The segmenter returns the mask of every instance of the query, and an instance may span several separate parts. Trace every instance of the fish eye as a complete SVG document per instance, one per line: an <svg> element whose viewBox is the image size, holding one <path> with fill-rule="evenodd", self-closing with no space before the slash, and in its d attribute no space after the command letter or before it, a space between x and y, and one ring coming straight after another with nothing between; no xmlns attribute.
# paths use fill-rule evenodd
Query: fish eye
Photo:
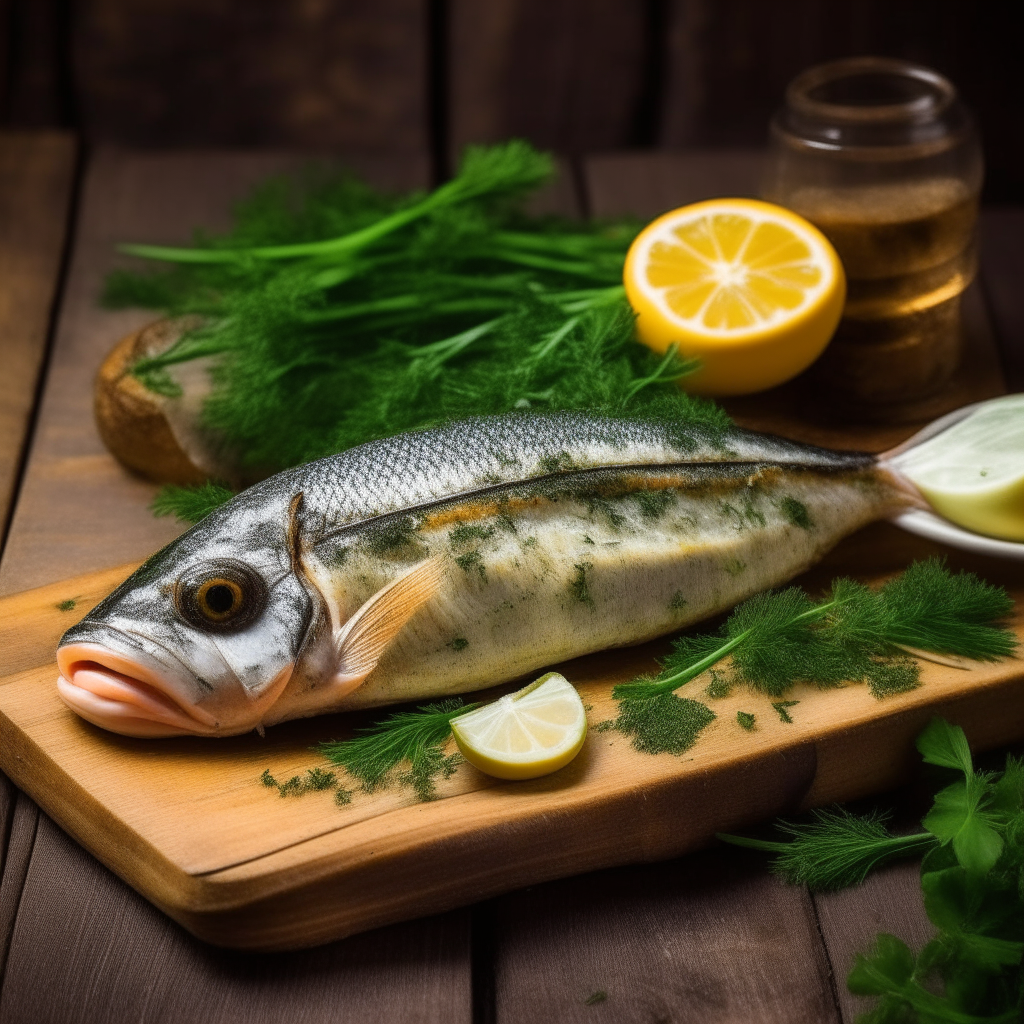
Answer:
<svg viewBox="0 0 1024 1024"><path fill-rule="evenodd" d="M179 615L189 624L203 631L227 632L241 629L259 615L267 601L267 588L261 576L243 562L230 559L202 563L191 567L180 576L174 588L174 602Z"/></svg>

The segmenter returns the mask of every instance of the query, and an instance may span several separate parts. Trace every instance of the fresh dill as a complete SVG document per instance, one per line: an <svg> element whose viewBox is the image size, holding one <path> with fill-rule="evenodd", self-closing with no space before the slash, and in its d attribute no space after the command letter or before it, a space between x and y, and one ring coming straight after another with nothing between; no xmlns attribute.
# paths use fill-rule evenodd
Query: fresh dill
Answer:
<svg viewBox="0 0 1024 1024"><path fill-rule="evenodd" d="M789 700L772 702L771 706L775 710L783 724L793 724L794 721L788 710L789 708L797 705L800 701Z"/></svg>
<svg viewBox="0 0 1024 1024"><path fill-rule="evenodd" d="M924 761L954 771L960 777L935 795L933 807L923 819L921 832L896 836L887 829L885 815L856 816L842 809L816 811L810 824L777 823L790 840L781 842L721 836L727 842L777 854L772 870L791 882L819 889L834 889L859 884L873 869L896 858L922 857L921 884L925 910L938 934L916 954L896 936L880 933L869 951L858 955L846 982L851 993L877 998L876 1006L862 1020L878 1024L928 1024L932 1022L1010 1024L1021 1021L1024 1009L1024 763L1010 754L1001 773L976 772L964 731L936 717L916 741Z"/></svg>
<svg viewBox="0 0 1024 1024"><path fill-rule="evenodd" d="M737 711L737 721L741 728L747 731L754 731L756 727L756 716L752 713L741 711Z"/></svg>
<svg viewBox="0 0 1024 1024"><path fill-rule="evenodd" d="M155 516L160 517L171 515L186 522L196 523L234 496L234 492L221 484L212 481L208 481L200 485L191 487L172 485L165 485L157 494L150 507Z"/></svg>
<svg viewBox="0 0 1024 1024"><path fill-rule="evenodd" d="M111 306L143 306L203 319L166 352L139 360L132 372L147 385L167 391L176 364L209 357L213 389L203 406L201 424L239 484L383 436L464 416L522 409L586 409L633 415L660 415L684 425L717 432L729 419L711 402L684 395L675 382L693 368L674 353L658 356L634 341L634 320L621 284L623 259L638 226L632 222L592 223L525 216L515 202L550 177L552 159L517 140L490 147L469 147L455 177L427 195L383 196L349 176L310 173L300 187L281 179L267 183L236 210L234 228L224 237L199 237L190 249L134 244L121 249L171 266L152 274L118 271L108 279L104 301ZM161 498L164 510L194 512L176 491Z"/></svg>
<svg viewBox="0 0 1024 1024"><path fill-rule="evenodd" d="M303 775L296 775L280 783L272 774L269 769L265 769L259 780L264 787L277 790L281 797L300 796L310 792L321 792L337 789L339 793L344 791L338 788L338 779L336 773L314 766ZM338 799L336 793L336 802L341 805L350 801Z"/></svg>
<svg viewBox="0 0 1024 1024"><path fill-rule="evenodd" d="M452 719L475 708L480 704L464 704L460 698L451 698L410 711L395 713L385 720L361 730L359 735L349 740L324 742L317 747L321 755L359 781L365 793L373 793L392 783L411 786L422 801L436 798L436 780L450 778L462 760L458 754L444 755L443 748L450 735ZM407 768L399 769L406 762Z"/></svg>
<svg viewBox="0 0 1024 1024"><path fill-rule="evenodd" d="M689 636L677 640L659 675L615 686L614 696L620 701L670 694L730 656L729 679L773 698L781 698L795 682L808 682L824 689L865 681L879 698L918 686L919 666L907 654L921 651L990 661L1013 654L1018 641L1001 621L1012 610L1012 601L1002 588L991 586L970 573L948 571L941 560L931 559L914 564L877 590L845 578L835 580L827 597L816 603L800 588L761 593L737 606L717 634Z"/></svg>

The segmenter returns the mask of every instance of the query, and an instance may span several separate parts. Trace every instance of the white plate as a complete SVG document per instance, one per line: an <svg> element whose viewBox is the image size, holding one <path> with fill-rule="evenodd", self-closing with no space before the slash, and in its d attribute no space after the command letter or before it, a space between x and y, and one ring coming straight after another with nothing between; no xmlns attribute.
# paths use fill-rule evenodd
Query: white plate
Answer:
<svg viewBox="0 0 1024 1024"><path fill-rule="evenodd" d="M981 554L1024 561L1024 544L985 536L961 528L931 512L920 510L915 510L900 514L892 520L894 524L914 534L955 547ZM887 462L957 423L988 402L979 402L958 409L933 422L897 447L882 455L881 459Z"/></svg>
<svg viewBox="0 0 1024 1024"><path fill-rule="evenodd" d="M903 513L892 520L894 524L911 533L955 547L981 554L1024 561L1024 543L1013 542L989 537L965 530L930 512L916 510Z"/></svg>

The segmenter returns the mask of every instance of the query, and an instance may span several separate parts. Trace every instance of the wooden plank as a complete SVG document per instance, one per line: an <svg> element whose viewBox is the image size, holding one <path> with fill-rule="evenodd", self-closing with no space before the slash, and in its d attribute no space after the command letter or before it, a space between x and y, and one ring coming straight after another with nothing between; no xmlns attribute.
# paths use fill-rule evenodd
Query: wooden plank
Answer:
<svg viewBox="0 0 1024 1024"><path fill-rule="evenodd" d="M715 831L733 830L796 805L813 806L863 795L896 784L913 764L912 739L935 712L961 723L980 748L1004 743L1024 733L1024 674L1012 660L964 672L926 664L921 689L879 703L861 686L830 693L798 686L792 695L802 703L796 724L782 724L765 701L742 690L714 704L718 716L689 758L639 756L617 733L594 734L580 757L559 774L525 783L499 783L465 766L439 790L444 799L420 805L406 789L359 795L351 806L338 810L328 792L284 801L258 783L264 768L284 779L313 765L310 746L351 729L352 719L325 717L286 723L259 737L141 741L112 735L84 724L56 698L50 654L63 623L51 611L57 587L44 593L17 596L0 603L0 620L12 623L42 666L0 680L0 756L4 770L100 859L189 929L215 943L263 949L310 945L360 930L462 904L528 883L615 864L670 857L705 843ZM839 573L871 579L940 548L882 524L849 538L804 580L815 589ZM599 721L614 714L610 685L653 668L652 656L664 650L664 643L585 657L564 667ZM951 564L971 566L1021 593L1021 565L950 553ZM738 731L735 712L753 710L759 715L755 733ZM89 596L89 579L68 582L67 590ZM627 814L635 824L629 831L619 826ZM84 597L74 614L90 606Z"/></svg>
<svg viewBox="0 0 1024 1024"><path fill-rule="evenodd" d="M17 484L35 401L68 226L68 216L74 176L75 144L71 135L57 132L4 132L0 134L0 347L3 351L4 368L0 378L0 539L4 533Z"/></svg>
<svg viewBox="0 0 1024 1024"><path fill-rule="evenodd" d="M253 3L242 0L89 0L76 5L72 42L81 130L91 139L138 145L236 145L291 146L324 152L369 151L416 156L427 150L427 0L338 0L332 3Z"/></svg>
<svg viewBox="0 0 1024 1024"><path fill-rule="evenodd" d="M100 147L91 163L84 184L81 215L67 285L63 294L52 363L19 504L12 523L8 548L0 565L0 593L7 593L148 555L181 532L179 523L154 519L148 509L155 487L127 473L104 449L92 420L92 379L101 360L120 338L154 319L154 314L141 310L104 311L98 304L104 276L111 268L130 262L116 255L116 243L129 240L187 242L196 226L214 230L225 227L231 204L265 177L301 168L308 159L294 154L209 152L145 153ZM352 156L345 162L382 188L421 187L427 180L427 159Z"/></svg>
<svg viewBox="0 0 1024 1024"><path fill-rule="evenodd" d="M753 858L733 850L713 850L661 864L590 874L563 883L535 887L494 902L496 1021L500 1024L540 1024L547 1021L629 1024L671 1020L674 1024L729 1024L758 1021L792 1024L827 1024L838 1021L811 900L804 890L790 890ZM630 817L623 817L620 828L629 829Z"/></svg>
<svg viewBox="0 0 1024 1024"><path fill-rule="evenodd" d="M556 4L542 0L492 0L484 4L468 0L453 0L448 4L449 98L448 132L452 157L456 158L467 143L495 141L515 136L563 153L576 153L634 144L639 104L644 94L646 58L646 5L624 0L565 0Z"/></svg>
<svg viewBox="0 0 1024 1024"><path fill-rule="evenodd" d="M271 956L217 950L198 943L113 876L41 815L35 852L28 869L0 997L0 1020L89 1024L120 1024L126 1020L166 1024L201 1021L205 1024L272 1024L300 1020L305 1024L367 1024L389 1020L422 1024L469 1024L471 1017L468 963L468 921L462 912L385 929L318 949ZM46 952L59 949L59 962Z"/></svg>
<svg viewBox="0 0 1024 1024"><path fill-rule="evenodd" d="M920 882L920 862L915 860L886 866L873 873L860 885L835 892L813 894L813 899L833 975L844 1024L853 1024L859 1015L871 1009L877 1000L852 995L847 988L846 979L858 954L868 952L879 932L886 932L898 936L916 952L936 934L925 913Z"/></svg>
<svg viewBox="0 0 1024 1024"><path fill-rule="evenodd" d="M982 284L1002 357L1009 388L1014 391L1024 390L1024 295L1020 286L1024 278L1024 207L991 207L982 211L980 222L980 255Z"/></svg>

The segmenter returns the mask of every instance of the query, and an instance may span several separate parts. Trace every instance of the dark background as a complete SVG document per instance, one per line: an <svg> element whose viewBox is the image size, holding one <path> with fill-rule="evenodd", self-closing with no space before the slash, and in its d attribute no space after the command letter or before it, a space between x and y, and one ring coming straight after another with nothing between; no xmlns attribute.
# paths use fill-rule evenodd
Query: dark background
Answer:
<svg viewBox="0 0 1024 1024"><path fill-rule="evenodd" d="M615 149L756 146L765 142L767 121L789 79L807 65L848 54L886 54L926 63L951 77L979 118L988 162L987 201L1024 201L1024 143L1021 130L1020 42L1005 24L1012 5L970 0L0 0L0 127L72 127L87 143L110 142L133 146L259 146L330 152L429 155L437 178L445 175L464 143L518 136L567 154Z"/></svg>

